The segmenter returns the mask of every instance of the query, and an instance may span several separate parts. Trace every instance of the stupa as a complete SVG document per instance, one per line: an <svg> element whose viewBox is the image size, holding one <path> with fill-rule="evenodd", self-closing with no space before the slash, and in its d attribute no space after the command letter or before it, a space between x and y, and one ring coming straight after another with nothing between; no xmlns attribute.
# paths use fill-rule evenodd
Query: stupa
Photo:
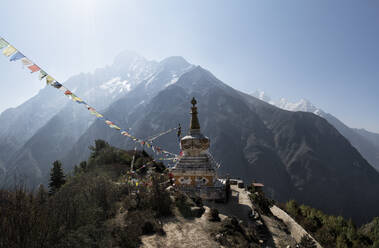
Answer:
<svg viewBox="0 0 379 248"><path fill-rule="evenodd" d="M205 136L201 133L196 104L197 103L194 97L191 102L192 106L190 127L188 135L184 137L180 140L180 146L183 154L175 165L171 170L173 176L175 181L175 185L181 190L193 197L198 196L206 200L226 200L226 195L225 182L217 178L215 163L209 153L210 142L209 138Z"/></svg>

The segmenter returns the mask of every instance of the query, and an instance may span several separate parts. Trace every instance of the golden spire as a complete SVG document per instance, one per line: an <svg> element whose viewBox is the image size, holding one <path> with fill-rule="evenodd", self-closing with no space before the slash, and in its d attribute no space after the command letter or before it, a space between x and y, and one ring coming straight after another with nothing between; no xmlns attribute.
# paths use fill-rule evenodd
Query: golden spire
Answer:
<svg viewBox="0 0 379 248"><path fill-rule="evenodd" d="M192 110L191 112L192 116L190 126L190 133L195 130L198 131L200 130L200 127L198 118L197 114L198 114L196 105L197 103L196 99L193 97L191 104L193 105L191 109Z"/></svg>

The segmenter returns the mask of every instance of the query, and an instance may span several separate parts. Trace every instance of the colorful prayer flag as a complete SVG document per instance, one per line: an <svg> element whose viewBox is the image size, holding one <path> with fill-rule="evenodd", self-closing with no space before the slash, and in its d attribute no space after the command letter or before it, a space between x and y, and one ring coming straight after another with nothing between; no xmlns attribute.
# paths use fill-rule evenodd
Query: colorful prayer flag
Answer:
<svg viewBox="0 0 379 248"><path fill-rule="evenodd" d="M63 93L66 95L72 95L72 92L69 90L67 90Z"/></svg>
<svg viewBox="0 0 379 248"><path fill-rule="evenodd" d="M41 80L47 76L48 75L45 71L41 70L40 71L39 80Z"/></svg>
<svg viewBox="0 0 379 248"><path fill-rule="evenodd" d="M36 65L35 64L27 67L31 70L31 74L32 73L39 71L41 69Z"/></svg>
<svg viewBox="0 0 379 248"><path fill-rule="evenodd" d="M21 59L25 57L21 52L17 51L16 53L11 56L10 61L15 61Z"/></svg>
<svg viewBox="0 0 379 248"><path fill-rule="evenodd" d="M29 59L25 57L26 58L22 58L21 61L24 66L28 66L33 64Z"/></svg>
<svg viewBox="0 0 379 248"><path fill-rule="evenodd" d="M67 91L67 87L66 89L63 85L57 90L64 92L63 93ZM54 81L55 81L55 80L54 79ZM52 84L53 84L53 83L52 82Z"/></svg>
<svg viewBox="0 0 379 248"><path fill-rule="evenodd" d="M7 45L9 46L7 47L3 50L3 54L8 57L18 51L17 50L17 49L11 45Z"/></svg>
<svg viewBox="0 0 379 248"><path fill-rule="evenodd" d="M60 83L56 81L54 82L50 85L58 89L62 87L62 83L61 85Z"/></svg>
<svg viewBox="0 0 379 248"><path fill-rule="evenodd" d="M8 46L10 44L7 42L2 38L0 38L0 49L4 49L3 48Z"/></svg>
<svg viewBox="0 0 379 248"><path fill-rule="evenodd" d="M121 128L114 124L110 125L109 126L109 127L114 129L121 130Z"/></svg>
<svg viewBox="0 0 379 248"><path fill-rule="evenodd" d="M72 94L71 96L73 101L80 103L84 103L84 101L80 98L75 95Z"/></svg>
<svg viewBox="0 0 379 248"><path fill-rule="evenodd" d="M55 80L52 76L48 75L46 77L46 83L48 84L52 84Z"/></svg>
<svg viewBox="0 0 379 248"><path fill-rule="evenodd" d="M98 118L104 118L102 117L104 116L99 113L95 111L90 111L90 113L94 115Z"/></svg>
<svg viewBox="0 0 379 248"><path fill-rule="evenodd" d="M87 105L88 106L86 106L88 110L92 112L96 112L97 111L93 108Z"/></svg>

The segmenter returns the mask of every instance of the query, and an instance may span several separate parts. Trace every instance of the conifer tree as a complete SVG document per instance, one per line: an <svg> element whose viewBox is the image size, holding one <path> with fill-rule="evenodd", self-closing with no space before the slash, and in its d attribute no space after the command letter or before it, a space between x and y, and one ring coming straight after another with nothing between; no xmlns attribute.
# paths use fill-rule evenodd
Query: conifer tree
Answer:
<svg viewBox="0 0 379 248"><path fill-rule="evenodd" d="M301 248L316 248L317 246L313 239L308 235L306 234L302 236L299 246Z"/></svg>
<svg viewBox="0 0 379 248"><path fill-rule="evenodd" d="M61 162L57 160L58 161L54 161L53 166L52 170L51 168L49 187L49 194L51 195L58 191L59 188L66 182L64 173L62 168L62 164Z"/></svg>

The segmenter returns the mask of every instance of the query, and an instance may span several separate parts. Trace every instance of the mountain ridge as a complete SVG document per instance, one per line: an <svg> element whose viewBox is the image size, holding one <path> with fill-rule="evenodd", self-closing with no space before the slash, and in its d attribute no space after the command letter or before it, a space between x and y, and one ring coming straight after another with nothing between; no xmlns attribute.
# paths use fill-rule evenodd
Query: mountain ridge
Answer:
<svg viewBox="0 0 379 248"><path fill-rule="evenodd" d="M107 91L102 92L103 97L99 104L106 100L102 113L121 127L126 127L135 136L144 138L176 126L181 123L185 134L189 122L190 98L195 97L198 101L199 115L202 132L211 139L211 153L222 165L218 173L240 177L248 182L257 180L265 184L265 190L268 195L278 201L285 201L292 199L322 209L328 213L337 214L352 218L358 223L366 222L378 214L379 203L375 202L376 193L379 192L379 175L350 143L326 120L311 113L286 111L234 89L220 81L210 72L199 66L194 66L177 57L172 57L161 64L137 62L147 71L133 66L129 62L134 60L128 58L123 72L118 68L99 69L94 75L94 87L108 86L125 88L125 84L130 84L130 89L111 98ZM89 152L87 148L97 139L102 139L118 147L125 149L133 149L136 144L113 129L109 129L101 120L94 119L89 122L84 119L73 120L64 110L73 115L85 110L71 103L65 106L62 113L55 116L48 125L43 126L12 160L11 168L18 168L20 173L31 167L35 172L34 183L40 183L42 176L47 174L50 164L40 158L62 159L67 170L87 158ZM155 140L154 144L178 154L179 150L176 134L172 133ZM61 130L76 130L75 139L66 137ZM96 103L96 96L89 94L91 103ZM85 87L76 89L85 93ZM70 112L70 107L79 109ZM156 71L150 71L153 66ZM112 88L113 92L120 92ZM56 137L50 136L57 133Z"/></svg>
<svg viewBox="0 0 379 248"><path fill-rule="evenodd" d="M272 101L270 97L263 92L257 91L251 94L257 97L260 99L280 108L290 111L300 111L309 112L324 118L336 128L342 135L346 137L353 146L357 148L364 157L375 169L379 171L379 134L377 134L359 129L351 128L349 127L337 118L331 114L327 113L321 109L317 107L308 100L302 99L298 102L291 102L284 98L281 98L278 102Z"/></svg>

